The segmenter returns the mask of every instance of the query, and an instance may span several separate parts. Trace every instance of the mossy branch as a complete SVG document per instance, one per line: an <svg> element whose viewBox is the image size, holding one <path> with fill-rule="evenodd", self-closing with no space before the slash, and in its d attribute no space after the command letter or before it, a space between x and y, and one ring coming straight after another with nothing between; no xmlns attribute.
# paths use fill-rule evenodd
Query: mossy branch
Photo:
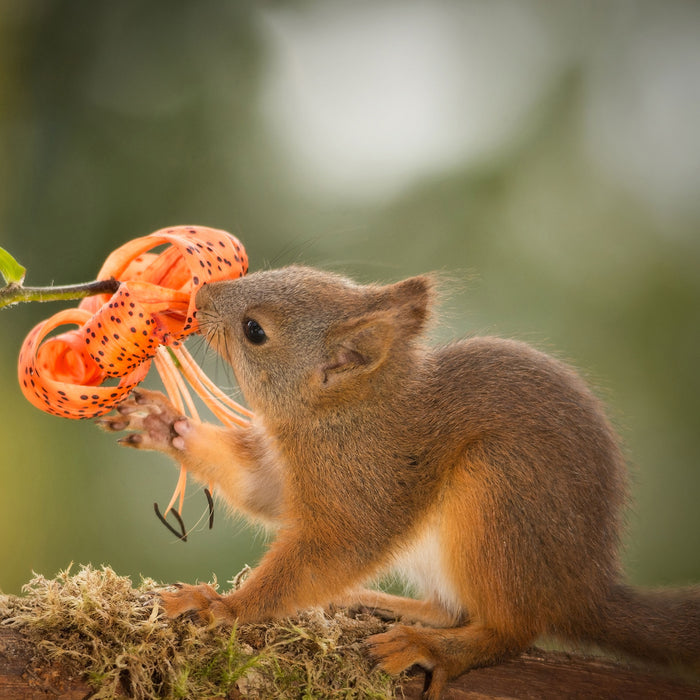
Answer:
<svg viewBox="0 0 700 700"><path fill-rule="evenodd" d="M72 285L41 287L27 287L17 283L11 283L0 289L0 309L21 302L44 302L62 300L74 300L105 293L113 294L119 288L119 282L112 278L107 280L100 280Z"/></svg>
<svg viewBox="0 0 700 700"><path fill-rule="evenodd" d="M171 622L164 617L157 593L161 586L147 579L135 590L128 578L117 576L111 569L85 567L74 573L67 571L50 580L38 575L26 586L22 597L0 595L0 697L45 698L51 695L68 699L129 697L139 699L209 697L290 699L304 697L351 700L361 698L419 700L423 687L422 673L394 679L372 667L362 640L387 628L388 623L366 613L351 616L340 610L328 615L317 609L300 614L299 618L228 628L209 628L185 617ZM598 658L532 649L519 657L496 666L474 670L450 683L446 698L472 698L593 697L602 698L698 698L698 684L653 674L649 669L631 668ZM239 586L242 577L232 583Z"/></svg>

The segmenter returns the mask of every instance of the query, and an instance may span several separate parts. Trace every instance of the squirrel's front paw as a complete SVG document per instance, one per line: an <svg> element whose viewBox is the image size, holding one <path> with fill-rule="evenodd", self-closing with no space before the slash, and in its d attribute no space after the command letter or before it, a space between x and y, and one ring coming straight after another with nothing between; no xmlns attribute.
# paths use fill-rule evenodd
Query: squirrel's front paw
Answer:
<svg viewBox="0 0 700 700"><path fill-rule="evenodd" d="M116 408L118 415L99 419L95 422L102 428L109 431L118 431L129 430L134 432L120 439L119 444L140 449L157 450L165 452L174 452L186 450L185 438L191 428L190 420L174 407L162 393L140 389L132 391L129 397Z"/></svg>
<svg viewBox="0 0 700 700"><path fill-rule="evenodd" d="M180 584L177 590L170 592L161 592L160 595L167 617L174 618L191 611L196 612L201 620L208 624L231 624L235 622L236 618L227 602L226 597L218 594L214 588L208 584L194 585L188 585Z"/></svg>

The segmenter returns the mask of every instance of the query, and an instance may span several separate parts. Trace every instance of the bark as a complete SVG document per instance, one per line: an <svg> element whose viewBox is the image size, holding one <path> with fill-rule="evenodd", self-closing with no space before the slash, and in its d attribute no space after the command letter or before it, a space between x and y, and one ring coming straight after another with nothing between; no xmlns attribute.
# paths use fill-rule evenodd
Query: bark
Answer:
<svg viewBox="0 0 700 700"><path fill-rule="evenodd" d="M535 649L518 658L496 666L472 671L450 684L444 700L472 700L490 698L546 699L551 698L635 698L700 698L700 686L661 675L657 675L601 660L557 652L546 652ZM32 643L16 628L0 627L0 700L46 700L51 697L72 700L88 699L94 690L83 678L69 676L65 669L48 661L37 664ZM403 687L405 698L411 700L420 698L424 682L422 673L416 673Z"/></svg>

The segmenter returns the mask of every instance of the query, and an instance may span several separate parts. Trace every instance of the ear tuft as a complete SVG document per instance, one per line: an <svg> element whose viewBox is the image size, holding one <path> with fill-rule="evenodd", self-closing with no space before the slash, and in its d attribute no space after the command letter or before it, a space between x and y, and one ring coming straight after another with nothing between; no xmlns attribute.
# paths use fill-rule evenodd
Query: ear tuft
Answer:
<svg viewBox="0 0 700 700"><path fill-rule="evenodd" d="M409 278L384 288L382 308L395 308L399 320L403 328L411 335L417 335L423 330L428 320L435 295L435 286L433 280L428 276L422 275Z"/></svg>

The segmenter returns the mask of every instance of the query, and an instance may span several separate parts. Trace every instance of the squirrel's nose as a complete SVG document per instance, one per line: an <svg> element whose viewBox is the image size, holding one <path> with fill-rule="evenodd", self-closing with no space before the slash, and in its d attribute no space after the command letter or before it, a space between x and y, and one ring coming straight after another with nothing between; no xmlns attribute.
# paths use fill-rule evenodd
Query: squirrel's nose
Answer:
<svg viewBox="0 0 700 700"><path fill-rule="evenodd" d="M202 310L206 311L211 299L210 289L209 291L210 284L204 283L200 288L197 293L195 299L195 305L198 310Z"/></svg>
<svg viewBox="0 0 700 700"><path fill-rule="evenodd" d="M240 284L240 280L225 280L207 283L204 283L197 293L195 299L195 303L196 309L200 312L212 314L219 314L230 309L233 301L236 297L234 291L235 285Z"/></svg>

